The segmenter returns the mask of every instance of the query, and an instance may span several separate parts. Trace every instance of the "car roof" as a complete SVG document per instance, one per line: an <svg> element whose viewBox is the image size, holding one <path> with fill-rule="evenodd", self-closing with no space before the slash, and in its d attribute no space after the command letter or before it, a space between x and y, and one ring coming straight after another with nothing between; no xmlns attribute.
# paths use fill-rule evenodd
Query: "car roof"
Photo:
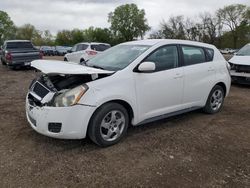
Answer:
<svg viewBox="0 0 250 188"><path fill-rule="evenodd" d="M192 45L201 46L209 48L214 48L214 45L209 44L195 41L184 40L172 39L145 39L147 40L142 40L132 41L123 43L121 44L132 45L146 45L153 46L157 44L168 44L166 43L173 44L181 44Z"/></svg>

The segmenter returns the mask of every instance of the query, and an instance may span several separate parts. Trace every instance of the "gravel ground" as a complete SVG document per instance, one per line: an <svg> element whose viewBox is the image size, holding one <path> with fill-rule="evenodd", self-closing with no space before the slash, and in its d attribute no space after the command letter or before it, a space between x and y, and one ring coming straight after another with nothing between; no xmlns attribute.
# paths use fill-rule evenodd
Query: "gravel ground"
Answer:
<svg viewBox="0 0 250 188"><path fill-rule="evenodd" d="M81 140L57 140L40 135L31 129L26 120L24 106L26 93L30 82L35 76L34 70L26 70L12 71L0 65L0 91L0 187L123 187L250 187L250 87L235 85L231 88L230 96L226 98L223 110L215 115L207 115L197 111L145 125L129 128L127 137L119 144L106 148L100 148L87 139Z"/></svg>

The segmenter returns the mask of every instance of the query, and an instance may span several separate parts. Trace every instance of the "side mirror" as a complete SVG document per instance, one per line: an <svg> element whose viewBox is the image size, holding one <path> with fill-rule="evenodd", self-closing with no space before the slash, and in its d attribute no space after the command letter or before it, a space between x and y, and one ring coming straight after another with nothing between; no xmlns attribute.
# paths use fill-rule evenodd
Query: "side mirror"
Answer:
<svg viewBox="0 0 250 188"><path fill-rule="evenodd" d="M138 71L141 72L151 72L155 70L155 63L153 62L144 62L140 64L138 68Z"/></svg>

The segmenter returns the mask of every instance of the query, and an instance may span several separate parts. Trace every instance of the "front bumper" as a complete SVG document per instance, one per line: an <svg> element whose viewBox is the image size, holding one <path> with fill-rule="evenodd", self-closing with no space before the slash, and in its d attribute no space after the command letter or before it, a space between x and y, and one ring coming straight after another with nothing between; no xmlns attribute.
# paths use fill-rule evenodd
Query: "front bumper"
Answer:
<svg viewBox="0 0 250 188"><path fill-rule="evenodd" d="M230 73L232 80L233 83L248 84L250 84L250 73L238 72L237 72L233 70L231 70Z"/></svg>
<svg viewBox="0 0 250 188"><path fill-rule="evenodd" d="M37 106L32 106L29 102L27 97L26 100L26 113L27 119L33 129L39 133L47 136L56 138L65 139L80 139L85 138L89 121L92 115L95 110L95 107L88 106L82 105L77 105L69 107L51 107L45 106L41 107ZM48 126L52 124L61 125L61 128L54 132Z"/></svg>

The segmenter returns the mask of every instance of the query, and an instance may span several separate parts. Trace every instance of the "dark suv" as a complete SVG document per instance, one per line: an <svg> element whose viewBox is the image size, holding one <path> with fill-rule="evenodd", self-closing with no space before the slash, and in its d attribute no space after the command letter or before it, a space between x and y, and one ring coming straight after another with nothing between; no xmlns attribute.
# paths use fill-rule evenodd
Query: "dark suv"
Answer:
<svg viewBox="0 0 250 188"><path fill-rule="evenodd" d="M2 64L7 66L13 69L20 68L26 66L30 66L31 61L39 59L42 59L42 53L40 53L40 51L36 49L30 41L26 40L8 40L6 41L5 41L2 47L1 60Z"/></svg>

